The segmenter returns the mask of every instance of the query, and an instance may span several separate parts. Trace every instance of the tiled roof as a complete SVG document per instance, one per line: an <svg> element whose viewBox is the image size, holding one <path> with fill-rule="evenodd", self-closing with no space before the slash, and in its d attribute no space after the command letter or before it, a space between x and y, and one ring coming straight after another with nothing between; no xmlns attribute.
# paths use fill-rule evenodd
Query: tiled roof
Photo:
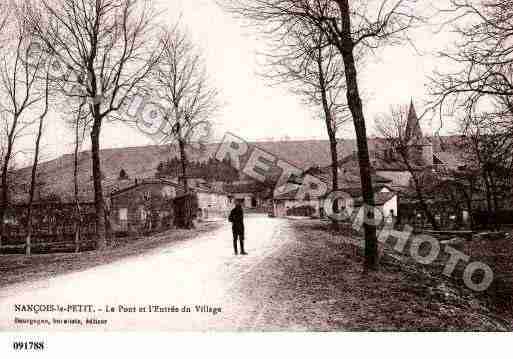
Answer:
<svg viewBox="0 0 513 359"><path fill-rule="evenodd" d="M358 159L357 154L353 153L353 154L346 156L339 161L338 160L339 174L339 186L345 186L345 183L360 182L359 162ZM387 183L391 181L375 173L375 170L380 170L384 167L397 169L401 169L398 163L390 163L378 157L375 152L371 152L370 155L371 159L372 175L373 182L382 183ZM331 167L329 166L321 169L325 176L327 176L329 182L331 183Z"/></svg>
<svg viewBox="0 0 513 359"><path fill-rule="evenodd" d="M434 154L434 158L435 156L439 161L450 169L453 170L457 170L459 166L465 165L465 161L456 153L451 152L447 151L442 151L444 152L438 152Z"/></svg>

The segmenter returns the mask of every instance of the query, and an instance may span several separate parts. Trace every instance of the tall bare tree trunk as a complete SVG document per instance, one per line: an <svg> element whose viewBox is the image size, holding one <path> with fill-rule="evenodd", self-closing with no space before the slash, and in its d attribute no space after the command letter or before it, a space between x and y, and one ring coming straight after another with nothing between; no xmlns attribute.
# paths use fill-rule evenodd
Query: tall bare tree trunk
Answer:
<svg viewBox="0 0 513 359"><path fill-rule="evenodd" d="M27 212L27 226L26 249L26 255L29 256L31 255L32 244L33 224L32 215L33 209L33 205L35 189L37 185L37 170L39 158L40 148L40 143L42 135L44 116L41 116L39 122L38 131L35 144L35 150L33 164L31 172L31 180L29 192L29 200Z"/></svg>
<svg viewBox="0 0 513 359"><path fill-rule="evenodd" d="M338 191L338 163L337 142L336 137L334 132L331 126L328 126L328 134L330 145L330 150L332 163L331 167L332 183L332 191ZM333 211L338 212L340 210L338 201L335 201L333 205ZM338 221L334 221L333 225L333 229L338 232L340 228Z"/></svg>
<svg viewBox="0 0 513 359"><path fill-rule="evenodd" d="M180 153L180 157L182 174L183 184L185 193L188 194L189 190L187 178L187 174L186 167L187 157L185 149L185 141L183 140L181 132L180 132L178 136L178 141ZM189 229L194 227L192 219L187 216L186 215L185 222L185 229Z"/></svg>
<svg viewBox="0 0 513 359"><path fill-rule="evenodd" d="M331 168L332 178L332 190L334 191L338 190L338 159L337 146L336 133L334 127L335 125L330 108L327 97L326 80L324 74L324 70L322 64L322 49L320 46L317 53L317 63L319 75L319 80L321 96L322 105L325 117L325 122L329 138L331 159L332 164ZM318 43L322 43L322 39Z"/></svg>
<svg viewBox="0 0 513 359"><path fill-rule="evenodd" d="M1 183L2 189L1 187L2 202L0 208L0 247L2 246L2 242L3 238L7 235L5 221L6 211L9 206L9 191L8 174L10 161L12 154L13 149L12 140L12 136L8 136L8 141L6 154L4 157L2 166Z"/></svg>
<svg viewBox="0 0 513 359"><path fill-rule="evenodd" d="M40 144L43 131L44 120L48 112L49 106L49 80L47 72L45 91L44 109L42 113L39 118L38 132L36 137L34 155L33 164L31 172L31 180L29 192L29 199L27 213L27 226L26 249L26 255L29 256L31 255L32 245L33 223L32 215L35 190L37 183L37 172L39 160L40 150Z"/></svg>
<svg viewBox="0 0 513 359"><path fill-rule="evenodd" d="M325 122L329 140L331 160L332 191L338 191L338 159L336 133L334 127L335 125L330 108L327 97L326 81L322 64L322 48L319 47L317 55L317 63L319 75L319 80L322 106L324 114ZM339 225L335 220L333 224L335 232L339 230ZM338 202L335 201L333 210L338 212ZM322 39L318 42L322 44Z"/></svg>
<svg viewBox="0 0 513 359"><path fill-rule="evenodd" d="M335 135L336 134L330 133L329 136L330 146L330 150L332 162L332 166L331 170L333 179L332 180L332 187L334 191L338 190L338 160L337 145L337 141Z"/></svg>
<svg viewBox="0 0 513 359"><path fill-rule="evenodd" d="M185 193L187 193L189 189L188 187L187 174L187 156L185 148L186 143L182 133L183 129L179 119L176 124L176 134L178 142L180 155L181 172L182 182L184 189Z"/></svg>
<svg viewBox="0 0 513 359"><path fill-rule="evenodd" d="M177 133L176 134L178 141L179 148L180 154L181 170L182 174L182 181L184 188L185 193L188 194L189 192L189 188L187 178L187 156L185 148L186 142L183 136L183 125L178 120L176 124L176 129ZM188 216L184 217L184 224L186 229L194 228L193 219Z"/></svg>
<svg viewBox="0 0 513 359"><path fill-rule="evenodd" d="M493 203L494 211L493 220L494 230L497 231L500 229L500 225L498 221L498 212L500 209L500 203L498 197L498 193L496 181L492 170L491 172L490 170L489 175L491 192Z"/></svg>
<svg viewBox="0 0 513 359"><path fill-rule="evenodd" d="M178 141L180 154L182 181L183 181L184 191L187 193L189 189L188 187L187 174L187 169L186 171L187 165L187 157L185 149L185 143L183 139L179 139Z"/></svg>
<svg viewBox="0 0 513 359"><path fill-rule="evenodd" d="M8 203L7 198L7 192L8 194L7 185L7 176L3 174L6 173L5 165L2 165L2 177L1 182L2 180L1 187L2 185L1 194L2 198L1 200L2 202L0 208L0 248L2 247L2 243L5 236L6 236L5 229L5 217L6 207Z"/></svg>
<svg viewBox="0 0 513 359"><path fill-rule="evenodd" d="M78 253L80 249L80 241L82 222L83 222L82 218L80 202L78 194L79 194L78 183L78 162L77 158L78 154L78 144L75 148L74 171L74 188L75 208L76 212L75 227L75 252Z"/></svg>
<svg viewBox="0 0 513 359"><path fill-rule="evenodd" d="M78 156L80 143L79 128L81 113L82 106L80 106L77 118L75 129L75 136L74 159L74 171L73 175L74 185L74 196L76 209L77 213L75 227L75 252L78 253L80 249L80 241L81 229L83 221L81 210L79 195L78 172Z"/></svg>
<svg viewBox="0 0 513 359"><path fill-rule="evenodd" d="M348 0L337 0L341 15L341 23L342 37L341 42L337 42L337 47L341 53L344 62L347 88L347 100L353 119L356 134L362 191L364 203L370 208L374 208L375 204L368 147L364 114L358 86L357 73L353 51L354 47L353 41L351 35L351 23ZM376 226L372 224L374 217L374 213L372 210L365 214L368 220L364 222L365 240L365 268L369 270L373 270L377 269L378 261Z"/></svg>
<svg viewBox="0 0 513 359"><path fill-rule="evenodd" d="M92 170L93 176L94 192L96 223L96 227L97 249L101 251L106 249L107 245L106 232L105 207L105 203L103 195L100 150L100 145L99 140L101 128L101 119L98 119L97 113L99 113L99 105L94 105L98 107L98 112L93 112L94 118L93 127L91 133Z"/></svg>
<svg viewBox="0 0 513 359"><path fill-rule="evenodd" d="M486 198L487 206L486 224L486 228L489 229L493 223L493 218L494 208L492 198L492 193L490 181L487 171L485 171L482 176L484 181L485 187Z"/></svg>

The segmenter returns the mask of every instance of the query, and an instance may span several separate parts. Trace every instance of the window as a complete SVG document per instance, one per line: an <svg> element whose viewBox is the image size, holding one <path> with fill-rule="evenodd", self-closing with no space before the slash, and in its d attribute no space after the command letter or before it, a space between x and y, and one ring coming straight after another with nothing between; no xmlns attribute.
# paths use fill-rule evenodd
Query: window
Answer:
<svg viewBox="0 0 513 359"><path fill-rule="evenodd" d="M119 220L122 221L127 221L128 219L128 209L126 208L120 208L119 211Z"/></svg>

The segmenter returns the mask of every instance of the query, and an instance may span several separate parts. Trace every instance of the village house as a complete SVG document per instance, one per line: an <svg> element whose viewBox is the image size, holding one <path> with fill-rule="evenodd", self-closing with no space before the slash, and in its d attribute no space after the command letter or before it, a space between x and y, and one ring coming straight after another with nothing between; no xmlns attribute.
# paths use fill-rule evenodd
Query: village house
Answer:
<svg viewBox="0 0 513 359"><path fill-rule="evenodd" d="M374 195L375 207L381 214L386 221L390 223L395 221L397 217L399 205L399 198L398 194L386 186L377 186L375 188ZM352 207L349 212L353 214L358 214L363 203L363 199L361 189L357 188L358 189L351 190L345 189L346 193L350 194L353 200Z"/></svg>
<svg viewBox="0 0 513 359"><path fill-rule="evenodd" d="M206 188L201 186L192 189L192 192L197 195L198 203L198 219L226 218L230 209L232 201L228 194L225 192L210 188Z"/></svg>
<svg viewBox="0 0 513 359"><path fill-rule="evenodd" d="M460 168L465 165L456 152L435 150L431 139L423 135L413 102L412 102L409 109L406 127L404 131L407 140L410 144L409 150L412 161L410 168L407 167L395 151L383 140L381 144L376 140L375 145L370 152L371 169L375 195L376 205L381 208L386 217L395 217L399 215L401 198L407 199L411 196L412 172L433 171L440 173L446 173ZM301 182L301 178L308 174L317 177L326 183L328 187L327 193L331 192L332 178L331 166L311 166L303 172L302 176L291 180L287 186L283 186L275 191L274 198L273 213L278 216L293 212L293 208L311 207L310 213L314 216L322 216L323 202L323 196L318 199L298 200L296 196L299 186ZM344 156L337 162L338 172L338 189L350 194L354 200L355 206L361 205L361 190L358 154L354 150L351 154Z"/></svg>
<svg viewBox="0 0 513 359"><path fill-rule="evenodd" d="M119 233L141 233L161 231L171 228L175 225L176 198L182 197L185 193L183 186L177 182L161 178L159 179L152 179L136 180L126 187L113 191L110 196L110 219L112 230ZM195 220L226 217L230 206L230 200L226 193L214 190L204 185L196 187L190 187L188 192L194 196L195 207L198 211L193 216Z"/></svg>
<svg viewBox="0 0 513 359"><path fill-rule="evenodd" d="M161 230L169 228L173 225L173 199L184 194L184 190L182 186L175 182L163 179L147 179L145 180L136 180L129 186L113 191L110 196L110 223L111 227L114 232L130 233L141 233Z"/></svg>
<svg viewBox="0 0 513 359"><path fill-rule="evenodd" d="M369 151L371 165L373 173L376 175L390 180L390 186L399 191L411 186L412 176L412 172L417 173L425 171L433 171L439 173L446 173L455 170L464 166L464 162L460 157L457 151L442 150L441 145L434 146L435 139L426 137L423 135L414 105L411 102L409 110L405 131L405 141L410 144L408 148L409 156L410 168L407 167L404 161L401 157L383 138L379 144L377 140L373 149ZM357 153L354 150L352 153L341 158L337 164L339 171L344 171L359 175L359 165ZM326 166L319 171L323 174L329 175L331 170L331 166Z"/></svg>
<svg viewBox="0 0 513 359"><path fill-rule="evenodd" d="M274 193L273 204L273 215L278 217L296 215L307 216L321 218L326 215L324 207L327 195L332 191L332 183L329 177L318 176L319 179L326 183L327 192L319 196L307 193L304 198L300 198L301 178L293 178L287 183L277 188ZM398 212L398 194L388 184L392 181L374 174L372 176L374 185L376 206L380 209L385 217L396 217ZM344 172L339 175L338 182L338 190L348 194L353 200L353 206L352 211L357 210L363 202L359 177Z"/></svg>
<svg viewBox="0 0 513 359"><path fill-rule="evenodd" d="M229 195L231 199L231 203L233 204L237 201L241 202L244 208L254 210L262 209L266 207L267 202L266 197L270 196L270 191L265 186L265 185L255 180L246 180L244 181L237 181L225 184L224 189Z"/></svg>
<svg viewBox="0 0 513 359"><path fill-rule="evenodd" d="M322 203L320 197L311 197L307 194L304 198L299 198L300 185L294 184L291 187L290 184L277 189L272 202L272 215L277 217L290 216L298 216L321 217L322 213Z"/></svg>

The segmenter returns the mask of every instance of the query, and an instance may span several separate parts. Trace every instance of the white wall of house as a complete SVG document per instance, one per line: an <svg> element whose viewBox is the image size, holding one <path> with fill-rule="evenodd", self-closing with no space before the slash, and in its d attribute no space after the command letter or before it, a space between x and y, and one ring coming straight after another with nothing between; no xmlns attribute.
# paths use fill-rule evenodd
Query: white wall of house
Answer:
<svg viewBox="0 0 513 359"><path fill-rule="evenodd" d="M382 206L383 215L388 218L393 212L393 216L397 216L398 212L398 196L396 195L393 197Z"/></svg>
<svg viewBox="0 0 513 359"><path fill-rule="evenodd" d="M228 212L230 208L230 202L228 197L226 194L210 192L197 191L198 201L198 207L202 210L202 214L203 218L222 217L226 217Z"/></svg>
<svg viewBox="0 0 513 359"><path fill-rule="evenodd" d="M393 211L395 218L397 215L397 196L395 196L385 203L385 204L377 206L377 209L383 214L384 218L381 219L389 224L392 219L390 210L391 211ZM354 207L352 212L351 210L352 215L361 215L359 212L361 208L362 207Z"/></svg>

